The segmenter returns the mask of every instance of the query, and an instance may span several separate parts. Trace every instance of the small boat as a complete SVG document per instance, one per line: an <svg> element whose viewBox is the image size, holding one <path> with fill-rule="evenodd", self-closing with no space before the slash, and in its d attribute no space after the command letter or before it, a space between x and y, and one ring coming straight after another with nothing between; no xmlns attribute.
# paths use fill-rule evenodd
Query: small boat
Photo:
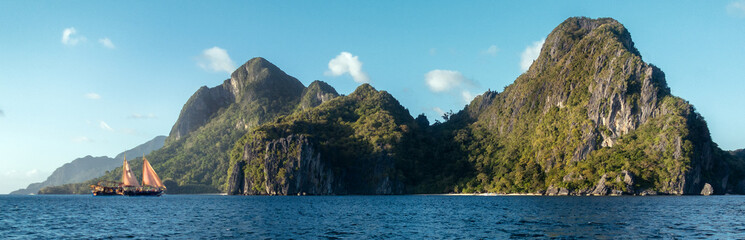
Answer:
<svg viewBox="0 0 745 240"><path fill-rule="evenodd" d="M108 181L102 181L95 185L91 185L91 191L94 196L108 196L113 195L136 196L161 196L166 189L162 182L152 167L147 159L143 155L143 170L142 185L138 182L125 157L123 164L122 182L120 183Z"/></svg>

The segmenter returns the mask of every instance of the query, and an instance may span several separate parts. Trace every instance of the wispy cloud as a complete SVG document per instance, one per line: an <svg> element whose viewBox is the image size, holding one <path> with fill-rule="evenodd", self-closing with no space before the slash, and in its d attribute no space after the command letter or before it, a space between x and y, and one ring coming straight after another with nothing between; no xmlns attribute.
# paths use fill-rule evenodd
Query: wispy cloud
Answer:
<svg viewBox="0 0 745 240"><path fill-rule="evenodd" d="M95 93L88 93L84 95L85 98L93 100L97 100L101 99L101 96L99 94Z"/></svg>
<svg viewBox="0 0 745 240"><path fill-rule="evenodd" d="M462 90L461 92L461 96L464 102L468 103L469 102L475 98L475 95L470 92L471 91L466 90Z"/></svg>
<svg viewBox="0 0 745 240"><path fill-rule="evenodd" d="M79 143L88 142L88 143L93 142L93 140L85 136L79 136L71 139L73 140L71 141Z"/></svg>
<svg viewBox="0 0 745 240"><path fill-rule="evenodd" d="M109 38L105 37L98 40L99 43L103 46L110 49L115 49L116 47L113 43Z"/></svg>
<svg viewBox="0 0 745 240"><path fill-rule="evenodd" d="M150 113L149 114L145 114L133 113L127 118L134 119L153 119L157 118L154 114Z"/></svg>
<svg viewBox="0 0 745 240"><path fill-rule="evenodd" d="M438 115L442 115L446 112L439 107L435 107L431 110L434 110Z"/></svg>
<svg viewBox="0 0 745 240"><path fill-rule="evenodd" d="M236 69L234 61L231 59L226 50L216 46L211 48L203 50L202 54L198 58L198 66L208 71L232 73Z"/></svg>
<svg viewBox="0 0 745 240"><path fill-rule="evenodd" d="M4 111L0 109L0 117L4 117L5 116Z"/></svg>
<svg viewBox="0 0 745 240"><path fill-rule="evenodd" d="M431 48L429 49L429 53L432 57L433 56L437 55L437 49L435 48Z"/></svg>
<svg viewBox="0 0 745 240"><path fill-rule="evenodd" d="M745 17L745 0L737 0L739 1L734 1L729 3L726 8L728 14L738 17Z"/></svg>
<svg viewBox="0 0 745 240"><path fill-rule="evenodd" d="M362 69L363 64L359 59L359 57L352 54L348 52L341 52L339 55L329 61L328 66L328 71L325 72L326 75L335 76L339 76L347 73L352 76L353 80L358 83L369 83L370 81L368 76Z"/></svg>
<svg viewBox="0 0 745 240"><path fill-rule="evenodd" d="M526 49L522 52L521 56L520 67L522 71L527 71L530 67L535 59L537 59L540 53L541 48L545 42L545 38L544 40L537 41L526 47Z"/></svg>
<svg viewBox="0 0 745 240"><path fill-rule="evenodd" d="M437 93L443 93L445 92L453 94L459 94L463 101L467 103L472 100L474 96L468 89L476 87L477 85L474 81L467 78L461 73L457 71L436 69L425 74L425 82L431 91Z"/></svg>
<svg viewBox="0 0 745 240"><path fill-rule="evenodd" d="M480 54L492 56L496 56L499 50L499 49L496 45L492 45L486 49L480 52L482 53Z"/></svg>
<svg viewBox="0 0 745 240"><path fill-rule="evenodd" d="M66 45L73 46L79 43L79 42L83 42L87 39L83 36L78 35L76 30L74 27L70 27L63 30L61 42Z"/></svg>
<svg viewBox="0 0 745 240"><path fill-rule="evenodd" d="M109 126L106 122L102 121L99 122L99 127L104 130L110 131L114 131L114 129Z"/></svg>

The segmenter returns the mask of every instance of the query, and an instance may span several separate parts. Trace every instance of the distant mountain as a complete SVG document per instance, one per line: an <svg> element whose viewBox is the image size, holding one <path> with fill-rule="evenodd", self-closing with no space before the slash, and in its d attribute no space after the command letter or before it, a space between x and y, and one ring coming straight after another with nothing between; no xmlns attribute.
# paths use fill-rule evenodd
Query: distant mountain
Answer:
<svg viewBox="0 0 745 240"><path fill-rule="evenodd" d="M162 147L166 137L164 136L158 136L151 140L136 147L118 154L114 159L106 156L96 157L88 156L76 159L58 168L43 182L30 184L27 188L14 191L9 194L35 194L44 187L55 186L72 183L78 183L102 176L108 171L122 165L122 162L125 156L133 158L147 154Z"/></svg>

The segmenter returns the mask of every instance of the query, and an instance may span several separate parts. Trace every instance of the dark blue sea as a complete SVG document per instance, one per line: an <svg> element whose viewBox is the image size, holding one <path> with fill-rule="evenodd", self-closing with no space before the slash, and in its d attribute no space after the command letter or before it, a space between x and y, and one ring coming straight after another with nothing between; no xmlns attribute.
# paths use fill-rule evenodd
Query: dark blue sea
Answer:
<svg viewBox="0 0 745 240"><path fill-rule="evenodd" d="M719 239L745 238L745 196L572 197L508 196L456 196L426 195L392 196L227 196L205 195L166 195L162 197L94 197L86 195L30 196L0 195L0 239L107 239L111 238L160 239L433 239L578 238L601 239L682 238Z"/></svg>

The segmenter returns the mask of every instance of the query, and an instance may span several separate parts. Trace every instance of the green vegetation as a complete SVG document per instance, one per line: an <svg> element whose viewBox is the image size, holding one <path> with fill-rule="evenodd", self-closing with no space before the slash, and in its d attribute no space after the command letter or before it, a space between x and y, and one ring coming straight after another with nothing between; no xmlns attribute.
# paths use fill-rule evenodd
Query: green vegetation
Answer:
<svg viewBox="0 0 745 240"><path fill-rule="evenodd" d="M450 121L436 127L445 140L452 139L450 147L446 141L438 154L455 162L467 162L470 167L459 168L463 171L454 175L461 177L451 191L464 192L530 193L543 191L551 186L577 191L590 191L603 174L612 179L625 169L636 176L635 187L666 193L684 193L681 186L692 165L713 161L703 172L703 180L713 184L721 183L714 172L722 166L719 149L712 145L705 123L687 102L670 95L663 74L653 66L645 64L634 47L629 34L622 25L611 19L570 18L550 34L540 56L529 70L497 96L488 107L470 106L457 114L449 116ZM694 160L692 155L713 152L715 156L705 156ZM470 105L481 104L482 99L475 99ZM626 191L623 186L618 185L611 188ZM474 113L472 109L483 109L481 113ZM603 146L606 140L613 146Z"/></svg>
<svg viewBox="0 0 745 240"><path fill-rule="evenodd" d="M350 191L369 188L375 177L369 170L375 168L376 158L391 158L395 160L395 165L400 167L386 174L396 179L416 179L407 175L416 173L414 160L421 159L417 139L422 133L422 129L406 110L388 92L376 90L368 84L363 84L350 95L336 98L317 107L278 118L273 122L264 124L253 130L238 141L231 152L231 159L233 163L243 159L244 146L248 145L253 148L251 152L257 153L259 159L265 158L264 154L276 154L265 152L267 141L283 138L293 135L302 135L309 138L326 163L331 166L335 176L347 176L345 182L353 187ZM263 163L259 161L252 161L243 170L252 183L257 183L253 192L262 193L266 191L256 186L263 186L265 180ZM285 173L281 169L274 182L285 182ZM228 177L236 170L231 168Z"/></svg>

